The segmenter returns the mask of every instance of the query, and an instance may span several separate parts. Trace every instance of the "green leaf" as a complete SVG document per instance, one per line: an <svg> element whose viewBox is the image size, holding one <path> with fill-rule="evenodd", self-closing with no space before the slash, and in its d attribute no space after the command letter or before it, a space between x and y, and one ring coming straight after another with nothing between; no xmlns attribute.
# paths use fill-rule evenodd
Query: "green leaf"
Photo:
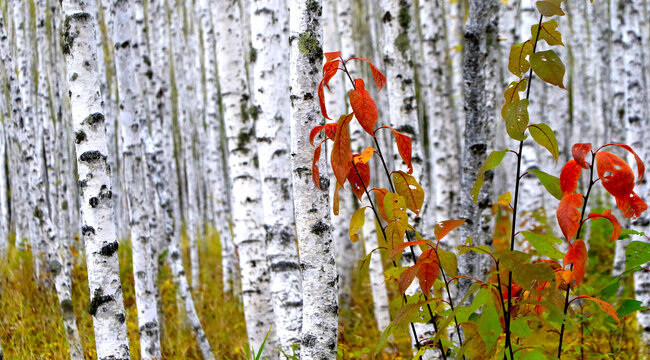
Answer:
<svg viewBox="0 0 650 360"><path fill-rule="evenodd" d="M400 195L404 197L407 208L412 211L418 216L424 202L425 194L423 189L414 177L402 171L397 171L392 173L392 176L396 192Z"/></svg>
<svg viewBox="0 0 650 360"><path fill-rule="evenodd" d="M484 173L495 168L500 164L504 157L507 150L502 150L500 151L492 151L488 156L485 161L478 170L477 177L472 189L471 194L474 203L476 204L477 202L478 195L484 181Z"/></svg>
<svg viewBox="0 0 650 360"><path fill-rule="evenodd" d="M548 359L546 355L539 349L534 349L526 354L525 356L520 359L524 360L546 360Z"/></svg>
<svg viewBox="0 0 650 360"><path fill-rule="evenodd" d="M506 269L512 271L514 282L525 288L531 285L533 281L548 281L554 284L555 280L555 275L550 265L544 263L534 264L529 263L530 255L519 251L507 251L497 255L500 261L500 264Z"/></svg>
<svg viewBox="0 0 650 360"><path fill-rule="evenodd" d="M369 253L360 260L359 261L358 266L359 282L363 282L369 275L369 266L371 261L372 251Z"/></svg>
<svg viewBox="0 0 650 360"><path fill-rule="evenodd" d="M356 210L351 218L349 229L349 234L351 242L355 242L358 241L359 237L358 231L361 230L365 222L365 213L366 205Z"/></svg>
<svg viewBox="0 0 650 360"><path fill-rule="evenodd" d="M559 200L561 200L563 195L560 184L559 178L544 172L538 169L532 169L527 171L535 175L536 175L540 182L549 193L554 197Z"/></svg>
<svg viewBox="0 0 650 360"><path fill-rule="evenodd" d="M622 229L621 231L621 235L619 236L619 240L626 239L630 237L630 235L644 236L645 235L644 232L640 232L632 229Z"/></svg>
<svg viewBox="0 0 650 360"><path fill-rule="evenodd" d="M519 44L512 45L511 50L509 55L509 59L508 68L510 72L517 76L521 78L523 74L527 72L530 68L530 62L525 58L533 53L533 47L529 39L523 43Z"/></svg>
<svg viewBox="0 0 650 360"><path fill-rule="evenodd" d="M536 5L539 11L543 16L548 17L554 16L556 15L561 16L566 15L561 8L560 5L563 0L544 0L542 1L536 1Z"/></svg>
<svg viewBox="0 0 650 360"><path fill-rule="evenodd" d="M650 261L650 243L643 242L639 241L633 241L626 247L626 270L629 270L638 266L643 265Z"/></svg>
<svg viewBox="0 0 650 360"><path fill-rule="evenodd" d="M446 251L439 248L437 251L440 262L440 265L446 274L450 277L455 277L457 274L457 259L456 255L452 252Z"/></svg>
<svg viewBox="0 0 650 360"><path fill-rule="evenodd" d="M633 313L637 311L644 311L648 307L643 306L641 301L630 299L625 299L616 311L620 319L624 317Z"/></svg>
<svg viewBox="0 0 650 360"><path fill-rule="evenodd" d="M491 254L491 252L488 246L486 245L482 245L477 247L471 246L464 246L459 249L459 256L471 251L481 254ZM471 238L472 237L468 238L471 239Z"/></svg>
<svg viewBox="0 0 650 360"><path fill-rule="evenodd" d="M490 302L483 307L480 318L478 322L478 331L488 350L491 353L495 351L498 338L503 332L499 318L499 315L496 310L494 303Z"/></svg>
<svg viewBox="0 0 650 360"><path fill-rule="evenodd" d="M565 89L563 83L563 79L565 72L565 67L558 55L552 50L536 52L530 56L530 63L534 72L543 80L548 83L559 87Z"/></svg>
<svg viewBox="0 0 650 360"><path fill-rule="evenodd" d="M562 259L564 256L564 254L556 248L554 244L560 244L563 242L561 240L551 235L539 234L535 233L531 231L522 231L521 233L531 245L535 248L540 255L547 256L552 259Z"/></svg>
<svg viewBox="0 0 650 360"><path fill-rule="evenodd" d="M542 27L539 33L539 40L543 40L547 42L547 44L552 46L557 45L565 46L562 41L562 36L560 32L556 30L559 24L553 19L546 22L542 23ZM540 25L536 24L531 27L531 38L536 39L539 26Z"/></svg>
<svg viewBox="0 0 650 360"><path fill-rule="evenodd" d="M538 124L533 124L527 127L532 137L537 143L545 148L550 152L554 159L557 165L559 154L558 144L556 137L553 130L547 125L543 123Z"/></svg>
<svg viewBox="0 0 650 360"><path fill-rule="evenodd" d="M511 104L520 100L519 92L526 91L527 87L527 79L522 79L520 80L511 82L508 86L504 93L504 97L505 101L501 112L503 118L505 119L507 110Z"/></svg>
<svg viewBox="0 0 650 360"><path fill-rule="evenodd" d="M510 327L511 330L514 335L520 338L525 338L531 336L532 334L528 321L527 317L519 317L512 320Z"/></svg>
<svg viewBox="0 0 650 360"><path fill-rule="evenodd" d="M511 104L506 111L505 119L507 132L510 137L515 140L522 141L526 139L525 131L526 131L529 121L528 107L529 103L527 99L521 100Z"/></svg>

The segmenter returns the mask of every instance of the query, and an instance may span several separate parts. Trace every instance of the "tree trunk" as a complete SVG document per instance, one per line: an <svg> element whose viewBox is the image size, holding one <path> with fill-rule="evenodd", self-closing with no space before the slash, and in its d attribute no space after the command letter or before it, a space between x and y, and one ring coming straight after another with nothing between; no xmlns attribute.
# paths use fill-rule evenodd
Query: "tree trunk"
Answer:
<svg viewBox="0 0 650 360"><path fill-rule="evenodd" d="M91 13L93 2L81 2L77 0L66 0L61 3L65 19L63 31L63 48L65 56L72 113L74 125L80 193L83 200L81 204L82 234L85 242L89 285L91 297L90 310L93 320L98 359L130 359L122 292L119 275L118 245L112 211L111 185L107 163L107 150L104 120L99 85L99 75L97 71L96 32L94 17Z"/></svg>
<svg viewBox="0 0 650 360"><path fill-rule="evenodd" d="M276 333L282 350L288 354L292 353L292 344L299 343L302 320L302 292L301 277L296 246L294 213L290 172L290 136L288 115L290 107L289 97L277 97L289 90L288 68L284 65L285 57L288 51L288 44L284 41L288 36L288 14L283 1L268 1L252 0L250 9L252 48L256 54L256 59L252 66L255 108L257 114L256 129L257 145L262 183L262 199L266 232L267 260L270 267L270 294L275 315Z"/></svg>
<svg viewBox="0 0 650 360"><path fill-rule="evenodd" d="M309 133L312 127L322 122L317 102L316 90L320 79L322 60L322 31L320 20L322 13L321 1L317 0L306 3L301 0L290 0L290 84L291 108L291 142L293 193L301 266L303 274L303 323L301 345L301 355L303 359L336 359L338 323L337 283L336 266L334 259L329 210L329 179L321 176L319 180L322 190L318 190L311 181L312 176L311 169L313 149L309 144ZM326 169L322 156L318 163L319 169Z"/></svg>

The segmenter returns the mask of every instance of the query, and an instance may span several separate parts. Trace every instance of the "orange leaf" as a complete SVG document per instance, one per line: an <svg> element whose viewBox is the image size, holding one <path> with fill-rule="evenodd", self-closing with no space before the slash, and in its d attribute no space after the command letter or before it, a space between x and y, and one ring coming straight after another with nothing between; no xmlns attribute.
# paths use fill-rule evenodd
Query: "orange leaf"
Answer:
<svg viewBox="0 0 650 360"><path fill-rule="evenodd" d="M522 290L522 289L520 286L514 283L512 285L512 298L518 297ZM506 286L502 293L503 299L508 299L508 289Z"/></svg>
<svg viewBox="0 0 650 360"><path fill-rule="evenodd" d="M368 164L360 162L358 163L355 162L357 171L353 167L349 172L347 178L350 183L353 193L355 194L359 201L361 201L364 193L365 192L364 187L369 187L370 175L370 168ZM356 174L358 169L359 174ZM361 177L358 177L360 173Z"/></svg>
<svg viewBox="0 0 650 360"><path fill-rule="evenodd" d="M327 123L329 124L315 126L310 132L310 138L309 136L310 143L313 147L315 138L321 131L325 130L326 139L327 138L331 139L329 140L334 140L336 132L337 127L337 123Z"/></svg>
<svg viewBox="0 0 650 360"><path fill-rule="evenodd" d="M622 159L613 153L605 152L598 152L596 155L597 171L603 186L606 190L616 198L626 198L633 192L634 184L634 174L630 166Z"/></svg>
<svg viewBox="0 0 650 360"><path fill-rule="evenodd" d="M419 266L416 276L418 277L420 285L422 291L427 297L430 296L430 290L433 286L434 282L438 276L440 268L435 251L435 249L430 249L423 252L418 259L416 265Z"/></svg>
<svg viewBox="0 0 650 360"><path fill-rule="evenodd" d="M636 193L632 192L632 193L625 197L616 198L617 207L623 212L624 217L635 219L639 217L648 207L644 200L639 197Z"/></svg>
<svg viewBox="0 0 650 360"><path fill-rule="evenodd" d="M604 218L608 219L613 226L614 227L610 240L610 242L617 240L620 236L621 232L621 227L617 219L611 214L611 210L607 209L609 210L607 210L601 214L595 213L590 213L587 217L591 219Z"/></svg>
<svg viewBox="0 0 650 360"><path fill-rule="evenodd" d="M616 320L618 323L621 327L621 323L617 313L613 306L607 302L590 296L584 295L576 297L572 300L571 301L582 298L590 300L596 302L597 305L610 316Z"/></svg>
<svg viewBox="0 0 650 360"><path fill-rule="evenodd" d="M559 225L567 241L570 241L577 232L581 221L581 212L577 209L583 205L583 195L578 193L579 194L565 194L559 204L556 214Z"/></svg>
<svg viewBox="0 0 650 360"><path fill-rule="evenodd" d="M585 245L583 241L578 239L573 243L569 243L569 249L564 258L563 263L564 267L570 264L573 264L573 270L574 278L576 281L576 286L580 284L584 277L587 261L587 250Z"/></svg>
<svg viewBox="0 0 650 360"><path fill-rule="evenodd" d="M339 120L338 128L332 149L331 156L331 161L332 169L336 177L338 183L344 184L351 167L353 158L350 143L350 136L348 124L353 119L353 114L346 115L342 115Z"/></svg>
<svg viewBox="0 0 650 360"><path fill-rule="evenodd" d="M436 224L434 228L434 235L438 241L442 240L449 232L462 225L467 219L458 219L456 220L448 220L442 221Z"/></svg>
<svg viewBox="0 0 650 360"><path fill-rule="evenodd" d="M410 175L413 171L412 161L411 157L412 151L411 138L408 136L396 130L391 128L392 131L395 137L396 144L400 155L402 159L406 164L408 168L408 172Z"/></svg>
<svg viewBox="0 0 650 360"><path fill-rule="evenodd" d="M321 152L321 145L319 145L315 150L314 152L312 164L312 180L317 189L322 190L320 186L320 180L319 169L317 163L320 158Z"/></svg>
<svg viewBox="0 0 650 360"><path fill-rule="evenodd" d="M367 133L374 137L374 127L378 118L377 106L366 89L365 91L365 85L362 79L355 79L355 88L349 92L350 104L358 121Z"/></svg>
<svg viewBox="0 0 650 360"><path fill-rule="evenodd" d="M592 150L592 143L575 143L572 148L572 154L574 159L579 166L585 169L589 169L589 164L585 160L586 155Z"/></svg>
<svg viewBox="0 0 650 360"><path fill-rule="evenodd" d="M339 189L342 187L337 181L336 184L333 199L333 212L335 216L338 216L339 214Z"/></svg>
<svg viewBox="0 0 650 360"><path fill-rule="evenodd" d="M577 187L578 181L581 175L582 170L576 160L569 160L564 166L561 171L560 180L560 186L563 194L570 194L574 192Z"/></svg>
<svg viewBox="0 0 650 360"><path fill-rule="evenodd" d="M372 189L376 194L376 203L380 214L387 222L388 220L384 206L384 197L388 192L388 190L383 188L374 188Z"/></svg>
<svg viewBox="0 0 650 360"><path fill-rule="evenodd" d="M399 290L401 294L404 294L413 281L418 271L419 264L416 263L416 264L410 267L401 274L399 281Z"/></svg>
<svg viewBox="0 0 650 360"><path fill-rule="evenodd" d="M327 64L328 63L337 58L341 56L341 51L337 51L333 52L329 52L322 54L325 56L326 60Z"/></svg>
<svg viewBox="0 0 650 360"><path fill-rule="evenodd" d="M631 147L625 144L619 143L609 143L602 146L600 147L602 148L606 146L618 146L624 149L629 152L634 156L637 166L638 173L636 183L640 184L643 179L645 170L645 166L642 160L641 159L634 151Z"/></svg>
<svg viewBox="0 0 650 360"><path fill-rule="evenodd" d="M411 241L403 243L399 245L394 248L390 255L390 258L395 261L399 258L398 254L399 256L403 251L404 249L411 246L428 244L432 245L430 241L424 240L417 240L415 241Z"/></svg>
<svg viewBox="0 0 650 360"><path fill-rule="evenodd" d="M355 59L365 61L370 67L374 82L380 92L386 83L386 78L384 74L372 63L366 59L364 58L357 57L353 57L348 60L350 60Z"/></svg>
<svg viewBox="0 0 650 360"><path fill-rule="evenodd" d="M375 149L371 147L366 147L368 148L364 149L362 153L354 156L354 160L355 164L360 163L362 163L367 164L371 158L375 151Z"/></svg>
<svg viewBox="0 0 650 360"><path fill-rule="evenodd" d="M318 93L319 103L322 115L325 118L330 120L332 119L328 116L326 108L324 91L323 86L325 79L324 77L319 84L318 89Z"/></svg>
<svg viewBox="0 0 650 360"><path fill-rule="evenodd" d="M340 62L339 60L335 60L335 61L328 62L324 64L322 72L323 72L323 80L324 84L328 89L329 90L330 89L328 84L329 82L337 72L338 70L338 66Z"/></svg>

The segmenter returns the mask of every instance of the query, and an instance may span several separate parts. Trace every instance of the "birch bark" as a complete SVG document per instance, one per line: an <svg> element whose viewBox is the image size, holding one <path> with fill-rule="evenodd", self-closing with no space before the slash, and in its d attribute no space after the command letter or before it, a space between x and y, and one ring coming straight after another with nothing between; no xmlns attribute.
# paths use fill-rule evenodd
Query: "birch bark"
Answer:
<svg viewBox="0 0 650 360"><path fill-rule="evenodd" d="M269 292L269 269L266 257L266 248L264 240L262 201L258 153L254 139L255 134L254 121L250 116L248 108L248 91L243 58L244 54L241 31L239 26L240 14L238 2L233 0L219 2L213 9L217 42L217 60L224 115L229 152L228 156L229 174L232 186L232 200L234 235L234 241L238 251L241 273L242 293L248 336L250 345L259 348L273 323L274 315ZM271 329L271 335L264 352L266 357L276 358L274 329Z"/></svg>
<svg viewBox="0 0 650 360"><path fill-rule="evenodd" d="M119 95L118 118L123 143L122 153L124 172L125 191L127 198L133 259L134 285L137 306L140 341L140 354L143 359L161 359L160 336L160 329L153 275L151 240L149 229L149 212L146 199L146 180L144 168L145 164L143 144L140 137L141 127L146 127L146 122L142 125L136 112L137 92L133 65L132 46L134 40L131 35L131 23L133 19L133 13L129 3L123 0L113 0L111 6L111 15L113 19L113 40L115 52L116 76Z"/></svg>
<svg viewBox="0 0 650 360"><path fill-rule="evenodd" d="M317 0L306 2L302 0L291 0L289 3L290 11L290 78L291 116L291 143L293 195L301 266L303 274L303 323L301 343L301 356L305 359L336 359L338 316L336 264L334 260L330 217L328 207L329 201L328 190L330 180L322 176L319 180L323 191L319 191L311 181L311 164L313 151L309 144L308 134L313 126L319 124L321 119L315 93L320 79L322 60L322 31L320 20L322 13L321 1ZM322 170L326 166L322 158L317 164Z"/></svg>
<svg viewBox="0 0 650 360"><path fill-rule="evenodd" d="M5 258L9 244L8 235L9 237L9 224L10 220L9 216L7 184L8 175L6 172L7 151L8 147L7 124L10 120L10 111L9 96L5 96L4 90L0 95L1 99L0 101L2 105L1 110L2 119L0 121L0 260ZM4 17L0 11L0 44L1 54L8 50L8 39L5 28L4 21ZM0 68L1 71L0 76L7 84L9 81L7 67L7 62L3 60L3 64Z"/></svg>
<svg viewBox="0 0 650 360"><path fill-rule="evenodd" d="M255 107L257 115L256 128L257 145L262 183L262 198L266 236L266 255L270 270L270 291L275 319L275 327L281 349L288 354L292 354L291 345L300 342L300 333L302 321L302 292L301 277L296 246L294 213L290 172L290 140L289 121L290 103L288 97L277 96L289 90L289 70L286 66L285 57L288 51L288 44L284 41L288 36L288 15L283 0L270 1L252 0L250 10L250 15L252 50L256 52L256 60L252 65L253 75Z"/></svg>
<svg viewBox="0 0 650 360"><path fill-rule="evenodd" d="M96 32L94 17L91 13L93 2L84 2L76 0L64 0L62 4L62 11L65 18L62 43L66 62L72 114L74 125L80 191L83 199L81 204L82 234L85 242L89 284L91 296L90 312L93 318L98 359L130 359L122 292L119 275L119 264L117 254L118 245L112 211L111 186L106 157L107 152L104 119L99 88L99 75L97 71Z"/></svg>

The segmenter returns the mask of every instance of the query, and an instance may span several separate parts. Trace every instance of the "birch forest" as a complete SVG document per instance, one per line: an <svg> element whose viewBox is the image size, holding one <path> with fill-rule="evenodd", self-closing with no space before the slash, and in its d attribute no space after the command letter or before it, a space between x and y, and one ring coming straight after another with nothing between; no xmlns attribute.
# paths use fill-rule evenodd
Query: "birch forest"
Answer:
<svg viewBox="0 0 650 360"><path fill-rule="evenodd" d="M419 359L650 359L650 186L644 169L650 158L650 6L647 0L0 0L0 359L206 359L242 360Z"/></svg>

